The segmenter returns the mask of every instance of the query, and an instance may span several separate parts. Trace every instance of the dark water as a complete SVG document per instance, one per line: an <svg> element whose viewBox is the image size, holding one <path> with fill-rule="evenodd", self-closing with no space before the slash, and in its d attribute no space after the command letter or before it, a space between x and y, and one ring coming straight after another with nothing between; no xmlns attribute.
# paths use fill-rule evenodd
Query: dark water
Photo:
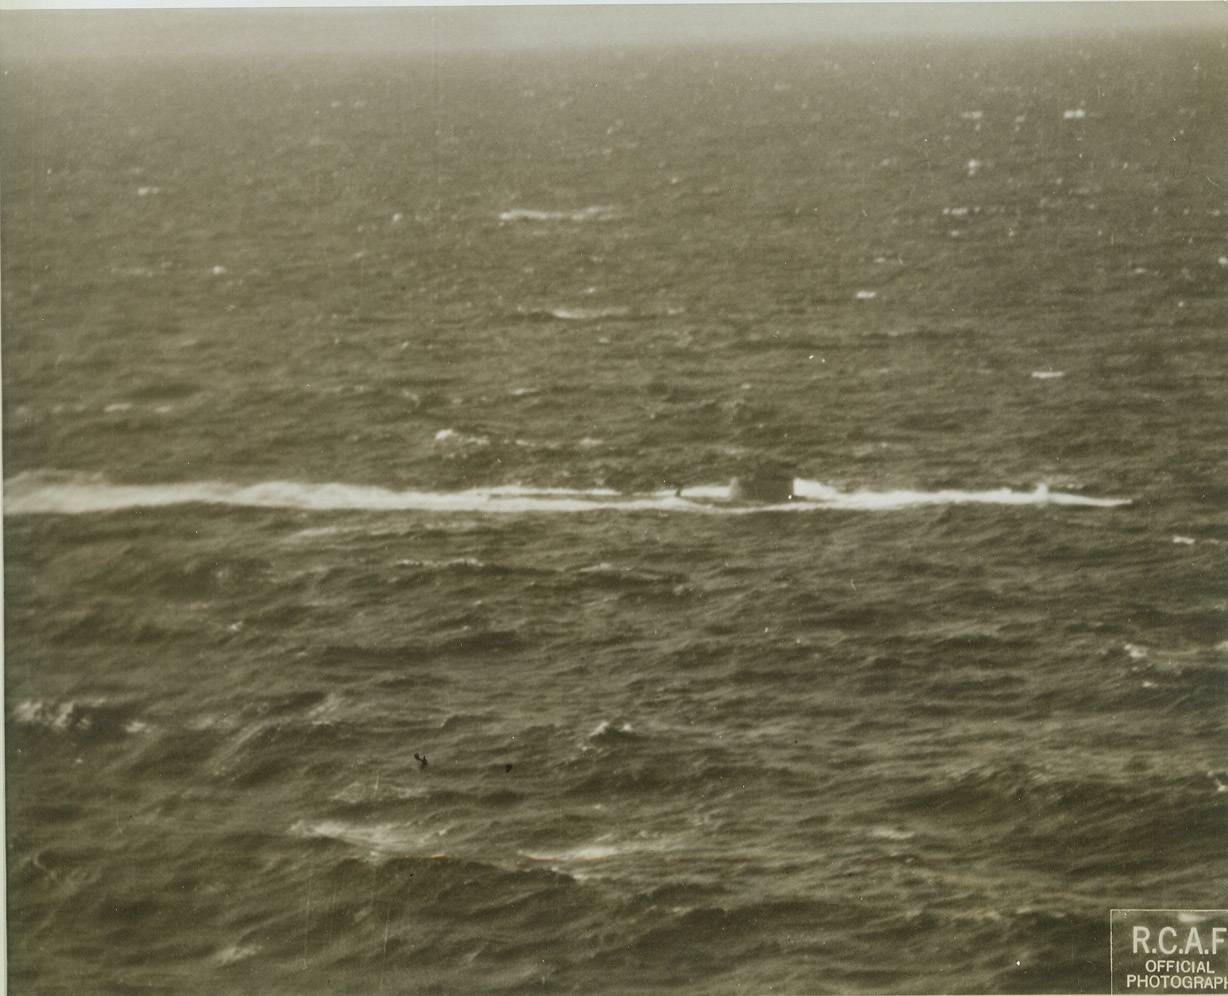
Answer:
<svg viewBox="0 0 1228 996"><path fill-rule="evenodd" d="M8 65L2 83L9 984L15 992L337 993L412 992L1075 992L1107 989L1109 908L1226 906L1225 337L1228 320L1228 58L1223 34L967 46L930 44L328 60ZM798 493L784 508L731 504L728 478L765 458L795 467Z"/></svg>

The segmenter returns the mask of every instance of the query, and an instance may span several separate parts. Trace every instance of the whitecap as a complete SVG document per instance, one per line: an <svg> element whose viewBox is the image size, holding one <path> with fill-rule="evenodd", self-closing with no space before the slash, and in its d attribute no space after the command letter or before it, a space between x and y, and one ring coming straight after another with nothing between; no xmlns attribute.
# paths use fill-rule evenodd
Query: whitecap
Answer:
<svg viewBox="0 0 1228 996"><path fill-rule="evenodd" d="M399 856L440 857L446 856L433 850L431 842L436 838L446 835L447 828L431 832L407 833L404 824L392 823L364 825L347 823L339 820L299 820L288 829L291 835L303 838L330 839L360 848L375 857Z"/></svg>
<svg viewBox="0 0 1228 996"><path fill-rule="evenodd" d="M287 537L287 541L310 540L335 537L353 531L353 527L333 525L318 527L311 527L300 530Z"/></svg>
<svg viewBox="0 0 1228 996"><path fill-rule="evenodd" d="M818 503L820 507L868 511L881 511L938 505L967 504L1010 505L1044 505L1049 504L1094 507L1113 507L1130 504L1129 499L1099 498L1052 491L1043 483L1030 492L1021 492L1006 488L984 491L968 491L951 489L929 492L902 490L881 492L869 491L842 492L817 482L798 480L794 484L794 497Z"/></svg>
<svg viewBox="0 0 1228 996"><path fill-rule="evenodd" d="M869 835L874 838L896 841L904 841L912 839L916 836L915 832L889 827L878 827L871 830Z"/></svg>
<svg viewBox="0 0 1228 996"><path fill-rule="evenodd" d="M257 945L231 945L217 951L213 956L213 960L222 965L229 965L253 956L262 949Z"/></svg>
<svg viewBox="0 0 1228 996"><path fill-rule="evenodd" d="M1043 380L1059 379L1065 376L1065 371L1057 371L1047 370L1045 371L1032 371L1031 376L1036 379Z"/></svg>
<svg viewBox="0 0 1228 996"><path fill-rule="evenodd" d="M500 222L515 222L519 221L536 222L578 222L608 220L617 216L617 208L605 205L594 205L577 210L569 211L529 209L525 208L511 209L500 212Z"/></svg>
<svg viewBox="0 0 1228 996"><path fill-rule="evenodd" d="M489 445L490 441L488 437L471 434L463 433L451 428L446 428L436 432L434 439L435 443L464 447L483 447Z"/></svg>
<svg viewBox="0 0 1228 996"><path fill-rule="evenodd" d="M1087 114L1086 110L1082 108L1077 108L1063 111L1063 116L1064 120L1082 120L1086 118Z"/></svg>
<svg viewBox="0 0 1228 996"><path fill-rule="evenodd" d="M1182 545L1195 545L1196 541L1194 538L1178 535L1174 535L1172 538L1172 543Z"/></svg>
<svg viewBox="0 0 1228 996"><path fill-rule="evenodd" d="M855 295L857 300L874 300L877 296L877 291L871 290L858 290Z"/></svg>
<svg viewBox="0 0 1228 996"><path fill-rule="evenodd" d="M308 711L307 719L315 726L332 724L340 715L345 703L343 698L335 692L330 692L324 699Z"/></svg>
<svg viewBox="0 0 1228 996"><path fill-rule="evenodd" d="M582 321L614 317L622 317L628 315L630 311L629 307L619 306L600 308L554 308L547 311L547 315L561 320Z"/></svg>
<svg viewBox="0 0 1228 996"><path fill-rule="evenodd" d="M23 725L39 726L59 732L65 732L82 721L76 703L70 701L62 703L50 703L34 700L26 700L14 707L11 714L13 721Z"/></svg>
<svg viewBox="0 0 1228 996"><path fill-rule="evenodd" d="M488 565L479 559L470 557L463 557L444 560L425 560L408 558L397 560L394 566L431 570L447 570L459 567L481 570Z"/></svg>
<svg viewBox="0 0 1228 996"><path fill-rule="evenodd" d="M612 725L610 721L601 721L588 735L588 739L594 739L605 735L611 731ZM615 732L629 734L634 732L630 723L624 723L616 728Z"/></svg>
<svg viewBox="0 0 1228 996"><path fill-rule="evenodd" d="M15 725L39 727L60 734L107 736L119 732L135 735L147 732L153 728L151 724L131 716L131 707L113 703L98 698L61 701L25 700L14 706L10 713L10 720Z"/></svg>
<svg viewBox="0 0 1228 996"><path fill-rule="evenodd" d="M622 856L624 852L618 848L604 845L588 845L568 850L555 852L522 852L524 857L534 861L557 862L588 861L605 860Z"/></svg>

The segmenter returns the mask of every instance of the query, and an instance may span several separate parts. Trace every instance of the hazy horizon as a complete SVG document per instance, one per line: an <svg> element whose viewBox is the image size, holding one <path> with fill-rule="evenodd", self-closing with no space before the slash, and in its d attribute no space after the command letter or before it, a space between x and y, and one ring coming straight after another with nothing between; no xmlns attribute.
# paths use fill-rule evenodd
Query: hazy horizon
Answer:
<svg viewBox="0 0 1228 996"><path fill-rule="evenodd" d="M484 51L547 48L603 48L912 37L989 38L1051 33L1082 36L1140 31L1228 27L1228 16L1222 3L1168 0L1164 2L862 3L516 6L472 6L114 9L1 9L0 56L3 60L186 57L232 54L337 54L398 51Z"/></svg>

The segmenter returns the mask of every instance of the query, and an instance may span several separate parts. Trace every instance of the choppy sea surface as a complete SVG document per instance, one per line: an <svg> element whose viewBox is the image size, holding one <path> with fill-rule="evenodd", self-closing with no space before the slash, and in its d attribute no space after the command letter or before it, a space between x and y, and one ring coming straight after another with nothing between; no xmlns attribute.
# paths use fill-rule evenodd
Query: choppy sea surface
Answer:
<svg viewBox="0 0 1228 996"><path fill-rule="evenodd" d="M9 982L13 992L335 993L634 992L650 993L1077 992L1107 990L1109 908L1228 906L1227 646L1224 576L1228 294L1228 58L1224 36L1130 35L1010 43L810 46L286 60L11 62L2 80L4 496ZM729 478L767 461L794 470L795 497L776 506L732 501Z"/></svg>

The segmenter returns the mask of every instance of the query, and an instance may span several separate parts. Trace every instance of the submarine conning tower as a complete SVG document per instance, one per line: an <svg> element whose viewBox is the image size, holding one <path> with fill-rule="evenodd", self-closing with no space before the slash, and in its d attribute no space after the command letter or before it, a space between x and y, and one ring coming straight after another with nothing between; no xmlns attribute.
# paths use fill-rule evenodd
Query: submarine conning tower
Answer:
<svg viewBox="0 0 1228 996"><path fill-rule="evenodd" d="M734 501L782 504L793 499L794 477L792 471L778 468L761 468L738 474L732 480L730 486L730 498Z"/></svg>

